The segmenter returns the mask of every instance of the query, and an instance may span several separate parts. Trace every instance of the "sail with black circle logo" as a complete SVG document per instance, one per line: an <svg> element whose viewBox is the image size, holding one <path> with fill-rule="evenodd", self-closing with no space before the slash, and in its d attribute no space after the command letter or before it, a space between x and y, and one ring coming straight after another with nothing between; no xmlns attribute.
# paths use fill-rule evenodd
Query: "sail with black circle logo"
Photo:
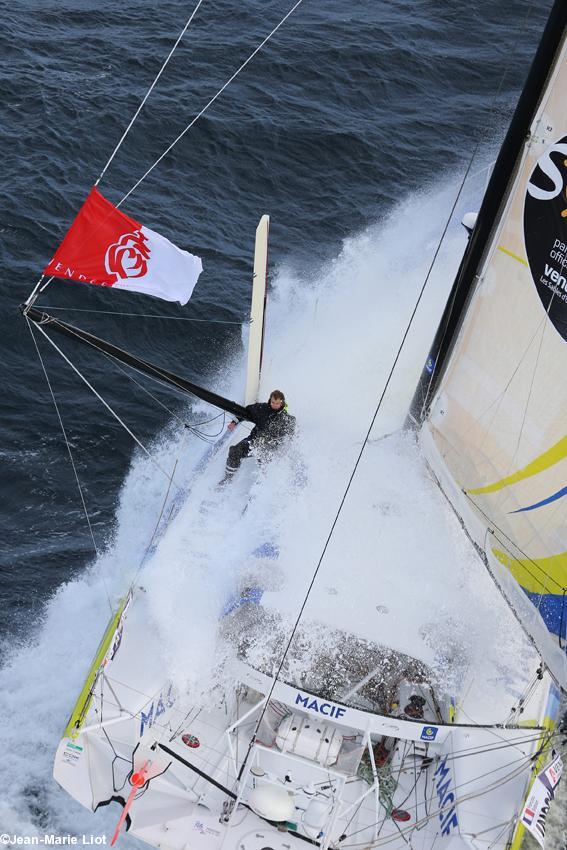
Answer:
<svg viewBox="0 0 567 850"><path fill-rule="evenodd" d="M488 567L550 669L564 688L567 684L566 641L567 629L567 321L567 65L565 27L555 24L556 53L544 75L548 79L542 94L536 96L524 128L516 128L517 154L510 164L510 174L490 218L485 198L467 253L478 258L467 271L465 254L460 279L470 278L465 295L454 290L455 303L461 298L463 307L458 319L446 319L429 363L428 394L424 394L422 440L428 459L474 541L486 555ZM483 227L487 237L480 247L479 241Z"/></svg>

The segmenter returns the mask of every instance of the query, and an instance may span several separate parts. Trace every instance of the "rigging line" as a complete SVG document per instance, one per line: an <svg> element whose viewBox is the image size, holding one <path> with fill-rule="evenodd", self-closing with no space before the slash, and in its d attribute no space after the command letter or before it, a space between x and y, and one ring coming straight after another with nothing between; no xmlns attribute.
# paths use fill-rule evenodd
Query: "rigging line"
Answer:
<svg viewBox="0 0 567 850"><path fill-rule="evenodd" d="M516 458L518 454L526 420L529 406L532 396L535 379L540 360L544 337L546 332L547 321L543 325L535 362L533 370L527 398L525 404L517 441L515 449L509 465L507 473L505 477L509 476L515 464ZM555 295L555 291L550 300L547 314L549 317L549 311ZM505 499L507 494L503 494Z"/></svg>
<svg viewBox="0 0 567 850"><path fill-rule="evenodd" d="M511 831L518 815L514 815L509 820L491 828L497 830L500 826L500 830L490 843L488 846L487 850L490 850L498 844L507 832ZM480 833L475 833L473 839L477 837ZM491 830L487 829L482 832L488 832Z"/></svg>
<svg viewBox="0 0 567 850"><path fill-rule="evenodd" d="M527 345L521 355L510 377L497 397L479 417L476 417L479 424L483 417L496 405L496 408L481 440L479 448L483 449L501 405L513 381L538 334L549 318L544 317L534 332ZM473 422L466 433L470 433L475 427Z"/></svg>
<svg viewBox="0 0 567 850"><path fill-rule="evenodd" d="M550 741L552 735L550 734L537 750L531 755L522 760L525 764L517 769L513 770L511 774L504 778L501 783L495 783L496 788L500 784L505 784L516 776L521 774L528 766L528 762L532 762L531 773L537 773L537 759L543 754L555 751ZM462 788L466 785L484 778L489 775L498 771L502 767L499 767L480 775L480 776L467 781L456 786L455 790ZM491 785L482 791L455 800L455 805L459 805L475 796L481 796L491 790ZM511 762L503 767L510 767L515 762Z"/></svg>
<svg viewBox="0 0 567 850"><path fill-rule="evenodd" d="M152 724L152 730L160 730L158 735L155 736L155 741L160 742L166 739L172 744L176 737L184 728L183 724L179 727L174 732L170 724L158 722L154 720ZM223 756L226 757L226 750L218 749L211 745L206 745L206 758L204 754L201 757L202 762L214 769L220 769L220 764ZM107 738L111 741L104 725L96 726L97 731L103 731ZM119 705L111 700L107 700L107 706L110 708L120 708ZM132 717L125 717L122 719L126 722L138 716L133 714ZM194 721L192 719L188 725ZM213 759L214 755L218 758Z"/></svg>
<svg viewBox="0 0 567 850"><path fill-rule="evenodd" d="M502 547L514 558L516 554L501 540L493 533L495 528L508 542L518 552L530 563L563 592L567 590L553 578L536 562L521 549L519 545L514 542L502 529L497 526L489 515L485 513L479 505L466 491L462 490L463 495L468 499L475 508L479 511L492 527L492 534L494 535ZM542 581L536 576L523 565L530 576L537 581ZM487 531L491 531L490 527Z"/></svg>
<svg viewBox="0 0 567 850"><path fill-rule="evenodd" d="M33 301L37 291L38 291L45 277L43 272L40 277L25 303L26 305L30 305ZM46 285L49 283L49 279ZM44 287L41 291L43 291Z"/></svg>
<svg viewBox="0 0 567 850"><path fill-rule="evenodd" d="M474 501L465 493L473 505L484 515L488 522L485 532L484 545L484 560L485 566L496 586L509 607L524 633L537 652L540 660L540 666L545 664L541 650L537 642L524 623L520 615L500 580L490 565L486 549L486 540L490 534L510 556L512 560L516 560L516 555L497 535L493 529L497 529L510 543L519 552L548 578L559 587L561 586L552 578L534 561L502 531L498 528ZM538 603L530 602L539 614L544 598L544 594L540 592L538 596ZM523 568L533 580L540 583L542 579L532 573L524 563ZM546 666L553 680L562 691L562 686L551 670ZM514 579L523 591L523 588L515 578ZM512 575L511 570L507 571Z"/></svg>
<svg viewBox="0 0 567 850"><path fill-rule="evenodd" d="M517 705L520 707L525 706L526 704L531 698L538 686L538 682L542 680L543 678L545 666L543 660L540 658L540 663L537 668L530 682L529 682L517 701Z"/></svg>
<svg viewBox="0 0 567 850"><path fill-rule="evenodd" d="M150 392L150 391L141 384L124 368L120 364L117 359L105 352L102 352L106 359L111 362L116 367L143 392L155 401L160 406L167 411L170 416L175 419L184 427L186 423L164 403Z"/></svg>
<svg viewBox="0 0 567 850"><path fill-rule="evenodd" d="M155 524L154 530L143 555L137 570L130 584L130 589L133 589L134 584L151 550L154 540L159 529L162 517L164 513L171 489L171 485L178 465L178 458L176 458L168 484L165 495L163 500L161 509Z"/></svg>
<svg viewBox="0 0 567 850"><path fill-rule="evenodd" d="M217 401L211 401L210 399L204 399L193 390L183 386L183 379L179 376L167 373L159 367L155 367L150 364L140 360L141 364L152 368L155 372L164 373L157 377L150 372L141 370L131 362L127 364L134 370L139 372L165 386L172 387L176 390L182 393L184 397L188 394L195 396L210 405L222 411L224 408L217 402L226 400L216 396ZM61 327L67 336L74 337L87 344L94 349L106 353L110 353L110 356L116 356L105 350L99 343L107 344L111 348L115 348L118 352L129 356L127 352L122 351L114 346L89 334L73 326L62 323ZM43 317L35 323L39 326L42 324L50 324L52 320L57 324L57 320L43 313ZM215 395L214 393L207 393L207 395ZM177 383L181 379L181 384ZM239 404L238 409L242 409Z"/></svg>
<svg viewBox="0 0 567 850"><path fill-rule="evenodd" d="M527 685L522 693L511 706L507 720L505 722L506 726L508 722L515 721L525 709L526 703L528 703L532 696L535 692L539 682L543 677L543 668L544 662L540 658L541 662L535 675ZM541 676L537 674L541 672Z"/></svg>
<svg viewBox="0 0 567 850"><path fill-rule="evenodd" d="M442 804L439 808L400 831L400 834L411 832L440 814L445 811L476 798L481 797L489 793L496 788L498 788L514 779L526 770L527 764L523 765L513 770L507 775L476 792L472 792L445 804ZM398 839L397 835L383 837L377 841L351 844L341 844L342 847L371 849L370 848L383 846ZM481 776L455 787L462 787L470 782L477 781L490 774L496 772L494 769ZM501 767L495 770L501 770ZM368 829L367 825L364 829Z"/></svg>
<svg viewBox="0 0 567 850"><path fill-rule="evenodd" d="M108 353L103 351L104 356L110 361L130 380L140 389L156 402L160 406L168 412L170 416L176 420L182 427L191 431L194 435L208 443L213 444L216 437L220 435L224 428L224 421L219 431L214 434L203 434L197 429L202 426L210 423L226 415L224 411L207 420L199 423L187 423L182 419L165 404L140 383L128 372L122 367L117 359ZM139 371L134 367L130 367L135 371Z"/></svg>
<svg viewBox="0 0 567 850"><path fill-rule="evenodd" d="M487 437L490 432L494 420L510 386L538 333L547 319L544 317L539 324L520 357L511 375L501 391L488 405L479 415L474 418L470 426L463 431L462 435L465 439L478 425L482 425L482 421L491 411L495 406L496 408L479 444L479 450L483 449ZM446 459L450 452L459 454L459 450L447 439L448 448L443 454L443 458ZM477 470L481 468L480 464L476 463Z"/></svg>
<svg viewBox="0 0 567 850"><path fill-rule="evenodd" d="M191 712L197 710L196 706L192 706L190 710L186 711L172 708L172 713L176 713L182 716L181 722L173 734L172 738L178 735L180 730L191 724L184 722ZM556 745L552 742L552 738L557 738L561 737L560 732L551 733L546 737L546 741L535 755L553 750ZM154 723L155 727L161 729L164 735L167 731L171 732L171 723L162 723L155 721ZM214 753L220 756L226 755L226 750L220 750L211 745L207 745L207 752ZM107 706L124 710L122 705L107 698ZM149 701L155 699L155 695L149 695L139 691L134 691L144 697ZM206 724L217 732L222 730L212 724ZM118 684L124 684L125 687L131 687L125 684L117 681L119 680L111 679ZM364 831L365 827L350 834L355 835L360 831ZM493 751L488 749L485 751L490 754ZM534 738L533 742L539 741L539 738ZM131 716L136 717L139 711ZM528 759L532 759L536 756L529 756ZM479 778L489 774L482 774ZM447 761L454 760L449 757ZM200 723L205 722L201 718ZM480 750L477 754L483 754ZM99 698L95 694L95 699ZM504 746L497 749L506 748ZM329 781L325 780L325 785ZM251 725L252 721L250 723L245 725ZM460 756L465 758L468 756ZM320 785L324 783L316 783ZM530 741L525 742L530 744ZM245 728L243 725L241 728ZM509 763L513 764L514 762Z"/></svg>
<svg viewBox="0 0 567 850"><path fill-rule="evenodd" d="M500 593L528 639L541 658L541 653L535 640L526 627L490 565L486 551L486 540L489 533L493 534L503 548L513 556L512 552L494 533L495 528L501 531L464 490L461 491L490 523L485 530L484 549L473 540L470 534L464 526L462 519L443 488L434 472L428 467L431 474L437 483L450 508L455 514L463 527L464 532L471 542ZM525 556L527 560L531 560L514 542L507 538L512 545ZM549 671L558 688L563 689L556 677ZM529 575L539 581L530 571L525 568ZM539 565L532 561L537 568L544 571ZM505 536L504 532L500 532Z"/></svg>
<svg viewBox="0 0 567 850"><path fill-rule="evenodd" d="M180 456L184 446L186 437L185 431L183 431L181 439L181 445L174 463L171 475L162 504L152 535L140 562L137 570L130 584L130 589L133 590L134 584L143 567L152 547L155 538L159 530L160 525L168 500ZM170 515L171 517L171 508Z"/></svg>
<svg viewBox="0 0 567 850"><path fill-rule="evenodd" d="M127 432L152 462L166 478L170 479L169 473L163 468L139 439L85 377L53 341L44 330L41 325L37 325L39 330L60 355L87 386L112 415ZM183 489L177 482L173 481L174 486L179 490Z"/></svg>
<svg viewBox="0 0 567 850"><path fill-rule="evenodd" d="M479 748L472 747L454 751L451 756L447 757L446 762L454 762L460 759L468 759L478 755L489 755L496 751L508 748L517 748L520 746L539 742L542 737L541 733L532 737L526 737L515 739L502 739L503 743L495 742ZM562 733L558 732L551 732L549 738L558 738L562 737Z"/></svg>
<svg viewBox="0 0 567 850"><path fill-rule="evenodd" d="M193 705L186 713L181 722L173 732L169 739L172 744L179 735L185 728L190 726L197 720L202 709L198 709Z"/></svg>
<svg viewBox="0 0 567 850"><path fill-rule="evenodd" d="M295 4L275 27L255 49L245 61L221 88L217 92L194 118L144 174L131 188L116 205L118 209L123 203L136 189L209 108L244 68L265 45L304 0L298 0ZM98 185L137 116L141 110L153 88L197 10L203 1L200 0L170 54L134 116L123 136L94 185ZM26 306L32 303L37 291L43 292L52 280L53 276L49 277L45 284L40 288L44 277L43 273L26 302Z"/></svg>
<svg viewBox="0 0 567 850"><path fill-rule="evenodd" d="M397 804L395 808L402 808L415 791L415 805L410 808L415 808L416 814L419 807L419 804L417 798L417 788L424 769L420 767L418 772L415 756L412 758L413 763L410 768L403 768L403 761L407 758L407 754L404 754L397 779L398 787L402 773L405 773L410 770L414 772L414 783L403 799ZM415 742L411 742L413 746L414 752L415 754Z"/></svg>
<svg viewBox="0 0 567 850"><path fill-rule="evenodd" d="M86 308L62 307L58 307L43 305L35 305L37 309L41 309L50 311L57 311L78 312L125 317L148 318L189 322L213 324L212 323L234 325L251 324L252 320L248 316L238 320L226 320L204 319L195 318L180 316L167 316L156 314L129 313L109 310L97 310Z"/></svg>
<svg viewBox="0 0 567 850"><path fill-rule="evenodd" d="M455 786L455 791L463 788L467 785L481 780L504 769L508 768L519 762L519 767L513 769L511 773L505 776L501 782L502 785L509 781L516 776L527 769L529 762L533 762L541 753L549 751L550 747L547 745L542 747L531 755L526 756L525 754L504 765L500 765L492 770L483 773ZM453 804L456 806L469 799L475 796L481 796L490 791L492 786L489 786L471 795L465 795L464 797L455 799ZM368 825L351 833L348 837L354 837L355 835L368 829ZM447 807L443 805L435 812L431 813L432 816ZM424 819L407 828L409 830L419 825ZM359 846L357 845L343 845L346 846ZM499 784L500 780L496 783L496 787ZM413 805L408 807L413 810Z"/></svg>
<svg viewBox="0 0 567 850"><path fill-rule="evenodd" d="M408 757L408 755L413 744L413 741L405 741L403 749L401 756L399 767L397 774L395 778L396 783L396 787L398 787L400 782L400 778L402 774L402 770L404 769L404 765ZM404 799L404 803L411 794L411 790L409 795Z"/></svg>
<svg viewBox="0 0 567 850"><path fill-rule="evenodd" d="M496 111L496 103L497 99L501 93L505 79L509 71L516 53L520 41L526 30L530 11L530 7L528 7L522 24L516 34L516 38L511 49L506 51L507 63L503 70L498 87L493 97L489 110L489 115L492 115L491 123L493 124ZM486 135L487 125L479 132L476 144L471 157L464 179L468 176L474 160ZM425 399L427 399L435 373L436 373L437 364L435 361L424 396L424 401L420 413L420 418L423 419L425 407ZM444 342L447 332L447 323L445 327L440 342L440 346ZM480 279L480 275L476 274L473 276L478 280L475 286L475 290ZM458 193L460 194L464 185L464 180ZM454 302L457 293L455 292L452 301ZM448 315L451 316L452 307Z"/></svg>
<svg viewBox="0 0 567 850"><path fill-rule="evenodd" d="M414 784L413 789L414 793L415 803L415 810L417 814L419 808L418 793L418 789L419 781L421 777L424 770L423 766L423 762L420 763L419 771L418 772L417 759L417 747L415 741L413 744L413 756Z"/></svg>
<svg viewBox="0 0 567 850"><path fill-rule="evenodd" d="M440 240L417 298L399 346L390 369L355 463L344 492L318 562L313 574L288 641L278 668L269 691L268 702L271 697L286 658L296 633L302 616L341 513L345 503L371 433L394 372L400 357L428 282L445 233L446 233L451 217L459 196L457 195ZM239 775L239 777L250 753L252 746L253 735ZM258 723L258 728L268 704L266 703Z"/></svg>
<svg viewBox="0 0 567 850"><path fill-rule="evenodd" d="M476 544L463 524L462 519L430 467L429 472L435 479L442 493L450 507L460 521L466 535L479 554L491 578L522 629L530 642L541 657L541 652L535 640L526 627L493 570L489 563L486 551ZM513 556L512 551L493 533L495 528L507 537L493 522L483 510L474 502L466 491L462 490L462 492L488 521L492 527L487 526L485 532L484 545L486 549L486 540L489 533L493 534L503 548ZM529 558L511 539L507 538L513 546L539 569L543 572L543 568ZM550 674L558 687L563 691L563 687L557 678L550 670ZM539 580L523 565L526 570L534 579ZM540 593L540 605L542 600ZM559 588L559 583L555 582ZM534 606L538 611L538 607Z"/></svg>
<svg viewBox="0 0 567 850"><path fill-rule="evenodd" d="M481 143L480 137L469 161L448 216L426 275L424 287L427 283L431 274L444 240L457 205L459 201L476 155ZM427 399L436 369L436 363L434 363L428 384L423 396L424 399L420 413L420 418L423 418L425 404L425 400ZM457 293L453 292L453 303ZM445 339L443 335L441 342Z"/></svg>
<svg viewBox="0 0 567 850"><path fill-rule="evenodd" d="M134 687L128 683L106 674L106 678L108 682L121 687L139 696L144 697L148 702L155 700L165 685L162 685L161 689L149 694ZM199 722L217 732L222 732L226 731L225 726L217 725L208 721L202 717ZM172 714L176 714L184 717L187 713L186 708L178 708L172 705L168 710ZM192 704L191 709L195 709L198 707ZM170 680L166 680L166 684ZM208 749L212 749L209 745Z"/></svg>
<svg viewBox="0 0 567 850"><path fill-rule="evenodd" d="M392 820L393 824L398 831L400 837L402 838L406 845L411 846L410 843L410 838L405 836L401 828L397 822L396 820Z"/></svg>
<svg viewBox="0 0 567 850"><path fill-rule="evenodd" d="M358 803L354 809L346 825L342 830L342 834L348 835L348 830L355 817L357 817L362 806L366 807L365 800L363 797ZM380 786L380 778L376 769L376 774L373 778L374 791L374 795L379 794ZM329 773L327 783L332 786L333 781L331 777ZM365 751L372 745L370 742L365 749ZM377 779L379 784L376 786ZM320 785L324 783L317 783Z"/></svg>
<svg viewBox="0 0 567 850"><path fill-rule="evenodd" d="M95 539L93 530L80 481L71 448L52 386L30 322L26 317L27 324L35 346L49 389L66 445L69 457L77 485L84 513L92 540L93 547L98 558L100 554ZM104 588L111 612L113 608L105 578L103 573L101 573Z"/></svg>
<svg viewBox="0 0 567 850"><path fill-rule="evenodd" d="M567 594L567 589L564 589L563 593L563 597L561 611L561 615L559 632L558 636L560 649L564 649L566 645L562 645L563 638L562 636L564 625L566 612ZM567 636L567 629L566 634Z"/></svg>
<svg viewBox="0 0 567 850"><path fill-rule="evenodd" d="M131 375L126 369L122 367L117 359L110 354L103 351L104 356L110 361L130 380L141 390L160 406L185 429L189 430L197 437L210 445L214 444L215 438L221 434L224 428L224 421L219 431L214 434L203 434L197 429L203 425L208 424L225 415L224 411L218 414L210 419L200 423L191 424L184 421L164 403L154 395ZM178 460L177 458L172 475L174 475ZM138 371L131 366L134 371Z"/></svg>
<svg viewBox="0 0 567 850"><path fill-rule="evenodd" d="M154 530L143 555L137 570L131 582L130 588L133 589L134 583L139 575L150 552L155 538L159 530L161 521L165 511L175 474L181 454L184 449L186 440L186 434L184 429L181 439L181 444L178 451L162 504L162 506L155 525ZM173 508L173 504L170 509L170 519Z"/></svg>
<svg viewBox="0 0 567 850"><path fill-rule="evenodd" d="M542 727L530 728L525 729L525 735L508 739L500 738L495 742L480 747L476 746L453 750L452 755L447 757L447 762L461 758L468 758L469 756L480 755L508 747L516 747L520 744L527 744L539 741L541 737ZM128 683L111 676L107 673L105 678L109 681L145 698L149 701L155 699L156 693L150 693L142 691ZM564 733L558 730L546 732L546 740L550 741L554 738L562 737ZM186 709L172 706L170 711L184 716L188 713ZM208 722L203 718L199 721L218 731L221 727ZM482 726L483 730L490 730L490 727ZM255 721L251 720L245 725L251 725ZM193 705L190 710L197 707ZM536 735L536 730L541 733Z"/></svg>
<svg viewBox="0 0 567 850"><path fill-rule="evenodd" d="M220 89L216 93L161 155L116 205L118 208L127 199L165 157L181 139L194 125L245 67L264 46L283 24L301 4L304 0L298 0L295 4L287 13L276 26L254 50L246 60Z"/></svg>
<svg viewBox="0 0 567 850"><path fill-rule="evenodd" d="M429 770L425 768L425 773L423 785L423 807L426 817L430 814L429 810L430 804L433 801L435 792L433 778L432 779L432 786L430 792L430 797L428 797L429 772ZM418 832L423 827L418 827L417 830ZM426 750L427 754L429 754L429 749Z"/></svg>
<svg viewBox="0 0 567 850"><path fill-rule="evenodd" d="M25 303L26 306L33 306L34 301L37 296L36 294L39 290L39 294L43 293L47 287L54 279L53 275L49 277L43 285L41 285L45 277L45 271L41 275L34 288L26 300Z"/></svg>
<svg viewBox="0 0 567 850"><path fill-rule="evenodd" d="M521 752L525 741L536 742L540 740L545 734L545 730L544 730L534 738L530 738L529 735L534 733L529 733L524 740L520 737L517 742L511 739L507 739L505 735L494 729L488 729L487 732L495 738L498 743L500 742L509 743L510 746ZM473 720L461 705L460 712L463 713L469 720ZM495 744L493 749L500 749Z"/></svg>
<svg viewBox="0 0 567 850"><path fill-rule="evenodd" d="M177 39L165 61L162 65L157 75L137 109L126 129L111 155L94 185L97 187L129 132L166 67L197 12L203 0L198 0L197 4L194 9Z"/></svg>

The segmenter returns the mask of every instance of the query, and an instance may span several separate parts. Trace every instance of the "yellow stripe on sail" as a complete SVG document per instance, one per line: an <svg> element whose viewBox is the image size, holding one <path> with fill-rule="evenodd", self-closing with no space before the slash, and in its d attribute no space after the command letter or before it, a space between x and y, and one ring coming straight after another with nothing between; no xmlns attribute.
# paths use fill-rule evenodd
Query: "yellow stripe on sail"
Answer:
<svg viewBox="0 0 567 850"><path fill-rule="evenodd" d="M502 246L498 246L498 250L517 261L526 266L528 266L527 261Z"/></svg>
<svg viewBox="0 0 567 850"><path fill-rule="evenodd" d="M514 473L491 484L477 488L464 490L470 495L477 495L495 492L544 471L560 461L567 456L567 436L561 439L553 446L523 468Z"/></svg>
<svg viewBox="0 0 567 850"><path fill-rule="evenodd" d="M87 714L92 698L92 691L97 675L115 635L121 617L131 597L129 593L121 604L117 612L111 617L87 675L85 682L72 712L64 732L64 737L76 738Z"/></svg>
<svg viewBox="0 0 567 850"><path fill-rule="evenodd" d="M493 554L510 572L519 584L528 592L550 594L557 594L562 592L567 585L567 551L553 556L536 559L516 559L498 549L493 549Z"/></svg>

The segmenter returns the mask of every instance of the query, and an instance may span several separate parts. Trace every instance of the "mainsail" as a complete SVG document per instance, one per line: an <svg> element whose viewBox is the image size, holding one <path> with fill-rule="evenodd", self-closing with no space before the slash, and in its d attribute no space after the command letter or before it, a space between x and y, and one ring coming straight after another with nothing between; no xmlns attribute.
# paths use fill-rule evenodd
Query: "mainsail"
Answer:
<svg viewBox="0 0 567 850"><path fill-rule="evenodd" d="M555 678L563 687L567 687L567 660L564 652L567 633L567 541L565 533L565 510L567 506L567 386L564 378L567 367L567 112L564 105L567 88L567 4L558 1L555 6L531 74L531 80L507 142L509 157L515 142L518 154L507 162L499 160L448 309L421 385L427 389L419 398L423 418L422 441L429 462L476 544L486 556L488 567ZM537 96L532 83L545 80L542 94Z"/></svg>

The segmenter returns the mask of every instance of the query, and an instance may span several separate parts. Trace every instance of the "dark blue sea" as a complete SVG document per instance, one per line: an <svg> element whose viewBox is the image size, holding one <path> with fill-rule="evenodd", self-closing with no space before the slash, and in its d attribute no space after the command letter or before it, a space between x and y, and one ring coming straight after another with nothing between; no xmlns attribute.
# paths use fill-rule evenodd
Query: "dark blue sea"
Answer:
<svg viewBox="0 0 567 850"><path fill-rule="evenodd" d="M56 315L204 385L222 386L223 369L241 349L241 326L248 310L254 230L262 212L271 215L270 264L274 277L282 269L308 286L354 237L377 230L403 204L406 217L401 232L408 264L413 264L432 197L442 184L457 188L467 169L483 174L505 132L551 6L550 0L325 0L306 0L205 114L124 203L125 212L203 259L204 270L192 299L184 308L151 298L61 281L53 281L37 302L59 310ZM0 611L0 631L5 661L25 685L0 696L4 767L0 764L0 831L44 829L73 830L76 804L51 789L52 727L63 729L57 679L29 673L28 661L36 652L50 656L45 613L61 586L82 575L93 562L93 546L53 400L29 330L19 311L110 155L194 7L176 0L35 0L0 1L0 149L2 154L0 310L3 384L0 429ZM110 201L118 202L282 18L293 3L280 0L206 0L98 187ZM133 441L42 338L36 337L72 450L98 546L104 547L116 532L118 499L133 459ZM63 339L60 345L146 445L172 426L172 412L186 417L186 401L159 389L151 391L167 406L162 408L105 361ZM344 396L340 373L328 400L330 418ZM432 226L431 245L441 234L445 222L442 213ZM22 731L36 743L37 762L22 741ZM74 660L75 635L69 633L66 665Z"/></svg>

